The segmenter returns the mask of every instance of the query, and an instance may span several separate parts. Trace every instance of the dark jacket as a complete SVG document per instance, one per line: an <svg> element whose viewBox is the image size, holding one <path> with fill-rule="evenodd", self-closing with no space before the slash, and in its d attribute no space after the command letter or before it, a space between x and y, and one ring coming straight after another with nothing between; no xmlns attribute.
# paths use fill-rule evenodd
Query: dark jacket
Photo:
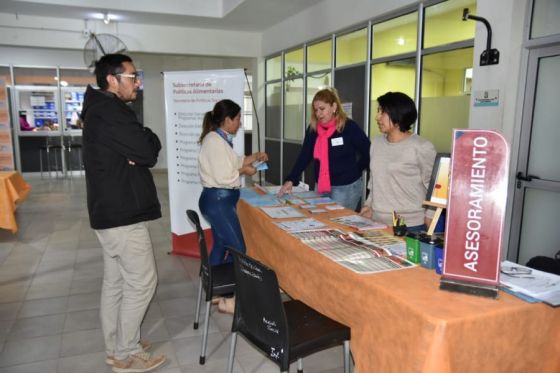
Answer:
<svg viewBox="0 0 560 373"><path fill-rule="evenodd" d="M328 141L329 168L331 185L335 186L351 184L360 178L363 171L369 167L369 153L370 141L361 128L353 120L348 119L342 132L335 131ZM300 153L290 173L284 181L292 181L294 186L298 186L301 175L311 160L314 160L315 170L315 181L317 181L320 167L320 162L313 158L314 149L317 137L317 132L308 127ZM342 137L342 145L332 146L332 139Z"/></svg>
<svg viewBox="0 0 560 373"><path fill-rule="evenodd" d="M114 94L88 86L84 99L82 117L84 122L83 137L83 152L87 190L87 202L91 228L96 229L107 229L155 219L161 217L161 210L153 178L149 168L156 164L161 145L159 139L151 130L140 123L132 109ZM136 164L129 164L129 160Z"/></svg>

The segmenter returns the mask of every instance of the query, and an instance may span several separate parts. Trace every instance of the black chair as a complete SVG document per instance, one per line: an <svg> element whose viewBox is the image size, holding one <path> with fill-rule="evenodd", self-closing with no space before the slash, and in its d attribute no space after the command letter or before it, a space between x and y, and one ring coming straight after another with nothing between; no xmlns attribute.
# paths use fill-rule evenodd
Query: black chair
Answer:
<svg viewBox="0 0 560 373"><path fill-rule="evenodd" d="M560 250L555 254L554 258L542 256L536 256L532 258L527 262L526 266L534 269L553 274L560 275Z"/></svg>
<svg viewBox="0 0 560 373"><path fill-rule="evenodd" d="M186 213L189 220L195 225L197 234L199 247L201 264L200 269L200 281L195 314L194 329L198 329L199 323L200 310L202 299L202 291L205 291L206 310L202 343L201 353L199 361L201 365L205 364L207 341L211 303L213 296L219 296L233 293L235 289L235 284L233 268L231 263L213 266L209 264L208 254L205 237L200 222L197 212L187 209Z"/></svg>
<svg viewBox="0 0 560 373"><path fill-rule="evenodd" d="M228 365L228 372L232 373L236 344L237 334L240 333L267 356L271 360L279 366L282 372L288 372L290 364L298 360L298 373L303 373L302 358L309 355L343 343L344 347L344 373L350 373L350 328L335 321L316 311L300 301L296 300L282 301L275 272L259 262L235 250L229 250L233 254L236 285L236 299L232 330L232 337Z"/></svg>

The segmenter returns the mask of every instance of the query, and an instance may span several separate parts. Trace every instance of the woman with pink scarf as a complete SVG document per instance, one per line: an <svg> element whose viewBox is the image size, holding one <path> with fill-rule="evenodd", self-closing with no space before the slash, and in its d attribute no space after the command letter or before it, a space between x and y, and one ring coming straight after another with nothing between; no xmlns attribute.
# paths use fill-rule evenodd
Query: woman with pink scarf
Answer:
<svg viewBox="0 0 560 373"><path fill-rule="evenodd" d="M286 193L291 193L292 187L298 185L303 172L311 160L314 160L316 185L315 189L320 195L327 196L346 208L353 210L357 209L363 193L362 173L369 166L369 153L370 141L358 124L348 117L343 109L339 98L334 89L324 89L316 92L311 105L311 122L306 132L302 148L298 157L290 173L286 178L278 194L280 196Z"/></svg>

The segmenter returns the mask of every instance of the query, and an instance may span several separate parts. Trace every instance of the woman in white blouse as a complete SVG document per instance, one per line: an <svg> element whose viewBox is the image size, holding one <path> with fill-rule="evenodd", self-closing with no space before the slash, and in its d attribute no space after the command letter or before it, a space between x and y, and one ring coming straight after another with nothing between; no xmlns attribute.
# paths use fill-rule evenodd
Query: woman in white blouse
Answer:
<svg viewBox="0 0 560 373"><path fill-rule="evenodd" d="M226 247L231 247L244 253L246 249L236 209L236 205L240 195L240 175L254 175L256 171L252 164L256 161L268 161L267 153L261 152L254 153L248 156L239 156L234 152L232 141L240 126L241 107L230 99L225 99L216 103L212 111L206 113L203 120L203 129L199 140L201 147L199 158L199 169L203 190L199 200L199 208L206 221L210 224L213 237L213 245L209 260L211 265L216 265L232 261L232 256L227 254ZM220 310L224 309L223 304Z"/></svg>

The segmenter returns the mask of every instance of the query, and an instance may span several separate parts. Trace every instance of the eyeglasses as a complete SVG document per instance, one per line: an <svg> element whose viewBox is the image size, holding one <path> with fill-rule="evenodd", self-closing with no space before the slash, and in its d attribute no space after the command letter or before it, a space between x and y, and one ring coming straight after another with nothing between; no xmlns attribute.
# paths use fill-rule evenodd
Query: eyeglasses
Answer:
<svg viewBox="0 0 560 373"><path fill-rule="evenodd" d="M134 73L130 74L126 73L117 73L119 74L114 74L121 77L123 77L128 78L134 80L132 81L140 80L140 77L138 73Z"/></svg>

